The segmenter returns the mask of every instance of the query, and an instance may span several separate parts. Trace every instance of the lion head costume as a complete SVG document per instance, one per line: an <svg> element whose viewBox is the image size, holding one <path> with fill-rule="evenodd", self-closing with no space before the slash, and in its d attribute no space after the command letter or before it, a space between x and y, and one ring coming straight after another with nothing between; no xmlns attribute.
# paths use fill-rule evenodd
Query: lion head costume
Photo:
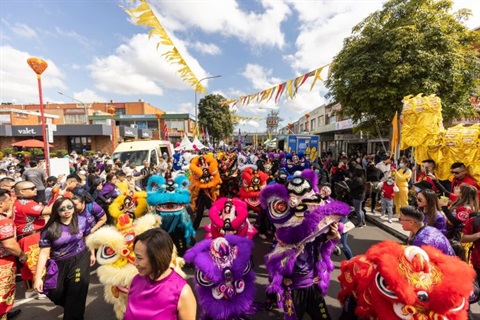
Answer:
<svg viewBox="0 0 480 320"><path fill-rule="evenodd" d="M467 319L468 300L473 287L472 283L475 277L475 271L456 257L448 256L430 246L407 246L391 241L386 241L373 246L363 255L359 255L348 261L343 261L341 265L341 274L339 278L342 289L338 296L339 300L351 310L356 305L352 318L369 319L447 320L454 320Z"/></svg>
<svg viewBox="0 0 480 320"><path fill-rule="evenodd" d="M218 187L222 182L218 168L218 161L210 154L205 155L201 155L192 159L190 163L190 178L189 176L190 184L192 210L196 210L197 199L201 190L203 190L208 197L213 201L215 201L218 195Z"/></svg>
<svg viewBox="0 0 480 320"><path fill-rule="evenodd" d="M132 192L128 194L123 194L116 197L109 207L109 212L110 216L114 219L114 224L117 226L118 218L124 214L128 214L131 218L135 219L140 217L147 213L148 209L147 199L147 193L143 191L138 192Z"/></svg>
<svg viewBox="0 0 480 320"><path fill-rule="evenodd" d="M247 203L249 208L258 213L261 210L259 197L262 190L267 184L267 181L269 177L267 174L261 171L250 168L246 168L241 175L241 183L240 190L238 195L241 199Z"/></svg>

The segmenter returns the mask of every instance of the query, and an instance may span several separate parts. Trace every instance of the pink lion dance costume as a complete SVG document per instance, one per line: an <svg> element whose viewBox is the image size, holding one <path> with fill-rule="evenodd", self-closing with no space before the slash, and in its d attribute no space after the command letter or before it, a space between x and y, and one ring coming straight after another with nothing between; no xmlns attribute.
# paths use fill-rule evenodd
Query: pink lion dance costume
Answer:
<svg viewBox="0 0 480 320"><path fill-rule="evenodd" d="M230 199L228 198L220 198L214 202L209 212L211 223L205 226L206 234L206 239L213 238L223 237L227 234L232 234L253 239L257 231L251 224L248 219L248 208L247 203L237 198Z"/></svg>
<svg viewBox="0 0 480 320"><path fill-rule="evenodd" d="M242 237L231 235L227 235L213 240L209 239L203 240L187 251L184 257L186 261L195 265L195 290L197 294L199 305L203 310L202 319L225 320L236 320L245 319L244 316L252 314L256 311L253 305L255 294L255 279L251 259L253 244L252 240Z"/></svg>
<svg viewBox="0 0 480 320"><path fill-rule="evenodd" d="M340 319L351 320L359 319L390 320L454 320L467 319L468 300L473 288L472 284L475 276L475 271L469 266L455 257L445 255L440 251L430 246L419 247L402 245L392 241L385 241L372 246L364 255L359 255L350 260L342 262L340 280L342 289L338 296L339 301L344 305Z"/></svg>

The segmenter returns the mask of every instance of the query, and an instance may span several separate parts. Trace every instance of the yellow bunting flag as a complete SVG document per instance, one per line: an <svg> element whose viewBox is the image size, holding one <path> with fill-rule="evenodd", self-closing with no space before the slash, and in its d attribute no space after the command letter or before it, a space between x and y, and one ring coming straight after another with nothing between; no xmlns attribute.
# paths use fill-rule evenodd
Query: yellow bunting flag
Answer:
<svg viewBox="0 0 480 320"><path fill-rule="evenodd" d="M149 38L153 35L159 35L160 41L157 45L157 50L160 45L169 46L174 47L162 55L169 63L180 65L180 69L177 71L182 79L183 80L189 83L194 87L196 92L206 94L207 92L205 88L200 84L197 78L176 48L167 33L163 27L146 1L147 0L139 0L140 4L135 8L129 10L125 9L126 13L129 14L137 25L144 25L153 29L149 33Z"/></svg>

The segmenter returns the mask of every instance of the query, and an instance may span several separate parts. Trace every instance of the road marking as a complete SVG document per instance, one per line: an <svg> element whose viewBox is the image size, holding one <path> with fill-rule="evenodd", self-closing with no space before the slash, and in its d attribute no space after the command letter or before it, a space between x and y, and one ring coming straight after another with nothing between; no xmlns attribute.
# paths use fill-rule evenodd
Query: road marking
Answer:
<svg viewBox="0 0 480 320"><path fill-rule="evenodd" d="M16 307L31 301L35 300L35 298L25 298L27 299L16 300L14 303L14 307Z"/></svg>

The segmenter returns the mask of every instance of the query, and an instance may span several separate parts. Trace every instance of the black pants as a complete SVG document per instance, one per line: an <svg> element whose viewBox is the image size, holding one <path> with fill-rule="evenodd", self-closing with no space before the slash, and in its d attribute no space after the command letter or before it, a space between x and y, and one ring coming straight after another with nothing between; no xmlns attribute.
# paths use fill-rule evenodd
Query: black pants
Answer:
<svg viewBox="0 0 480 320"><path fill-rule="evenodd" d="M196 210L195 219L193 223L193 226L196 231L199 227L201 223L201 221L203 217L203 213L206 208L210 209L212 205L212 201L206 194L203 190L200 190L197 200Z"/></svg>
<svg viewBox="0 0 480 320"><path fill-rule="evenodd" d="M325 319L330 320L332 316L330 316L323 296L320 290L317 285L313 285L309 287L302 289L296 289L292 290L292 298L295 309L295 312L298 320L302 320L306 312L312 319L317 319L321 320Z"/></svg>
<svg viewBox="0 0 480 320"><path fill-rule="evenodd" d="M54 303L64 308L63 320L84 320L84 315L87 295L88 291L90 275L90 252L87 250L66 260L57 261L59 271L57 285L56 289L50 291L48 294L49 299Z"/></svg>

